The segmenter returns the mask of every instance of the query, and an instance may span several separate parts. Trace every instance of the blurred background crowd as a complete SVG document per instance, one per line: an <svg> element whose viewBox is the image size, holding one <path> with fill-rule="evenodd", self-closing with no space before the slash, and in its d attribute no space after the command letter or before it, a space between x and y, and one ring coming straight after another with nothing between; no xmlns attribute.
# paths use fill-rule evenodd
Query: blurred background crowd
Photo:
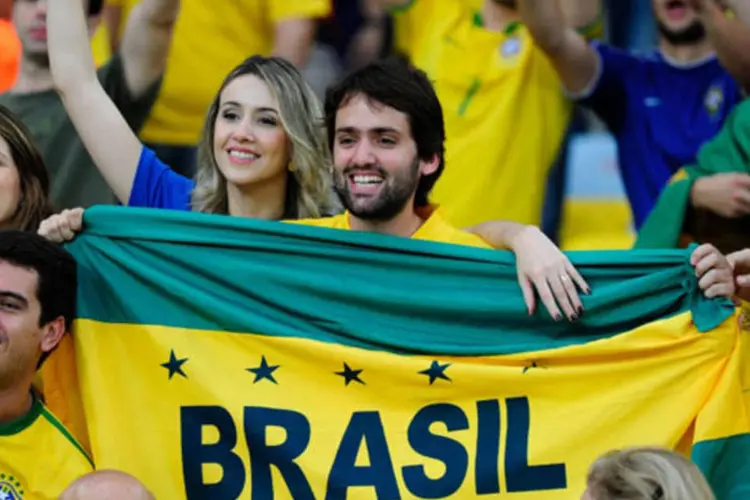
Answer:
<svg viewBox="0 0 750 500"><path fill-rule="evenodd" d="M629 165L645 159L624 158L617 152L641 146L627 143L643 139L613 129L606 107L585 101L570 109L549 92L562 94L560 82L529 58L522 44L533 43L524 31L513 39L512 25L493 26L484 4L503 4L508 9L516 9L515 2L471 0L392 2L377 0L297 0L276 3L259 0L201 2L190 0L183 2L160 91L139 135L172 169L192 176L200 127L210 101L227 72L251 53L280 55L297 65L321 98L327 86L346 72L387 54L398 53L408 57L434 80L447 115L449 169L433 195L447 208L454 223L467 225L498 218L538 225L565 249L629 248L661 185L666 183L665 173L642 173L651 167ZM695 70L713 51L700 49L712 41L710 29L691 32L704 2L653 0L569 1L565 15L589 28L588 38L648 58L661 53L673 69L692 74L700 86L705 74ZM695 127L690 116L674 118L671 106L651 107L649 114L664 113L664 119L652 117L626 127L666 127L669 131L648 130L673 175L683 163L694 162L697 148L717 130L737 100L720 76L699 103L685 103L686 108L703 110L714 104L723 109L708 111L714 124L706 130L671 130L679 126ZM14 27L11 17L13 0L0 0L0 91L19 90L24 84L21 80L22 40L44 39L43 25L34 29L34 20L45 17L46 0L14 0L34 7L24 25ZM141 0L107 0L91 13L92 49L96 65L102 67L117 52L130 11ZM104 184L67 178L75 193L57 187L53 171L52 197L58 209L107 202ZM430 33L455 29L446 23L453 23L462 43L479 44L471 57L430 47ZM684 85L659 69L639 79L664 78L658 86ZM471 16L475 29L486 33L461 34L457 16ZM500 57L516 67L487 68L486 57ZM75 178L75 169L56 174ZM441 79L446 71L453 73L445 85ZM674 144L673 135L690 144ZM5 104L24 119L17 106ZM651 191L644 202L641 191ZM612 91L606 99L619 99ZM389 4L401 4L389 12ZM46 151L43 137L37 137Z"/></svg>

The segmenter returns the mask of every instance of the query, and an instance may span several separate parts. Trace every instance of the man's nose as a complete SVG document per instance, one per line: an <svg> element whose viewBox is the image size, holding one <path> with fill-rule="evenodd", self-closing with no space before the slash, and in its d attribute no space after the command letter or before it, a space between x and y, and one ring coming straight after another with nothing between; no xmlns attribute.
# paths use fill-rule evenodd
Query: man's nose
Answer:
<svg viewBox="0 0 750 500"><path fill-rule="evenodd" d="M374 150L371 145L368 141L360 141L356 146L356 148L351 158L351 163L357 165L367 165L372 164L376 162L376 157L374 153Z"/></svg>

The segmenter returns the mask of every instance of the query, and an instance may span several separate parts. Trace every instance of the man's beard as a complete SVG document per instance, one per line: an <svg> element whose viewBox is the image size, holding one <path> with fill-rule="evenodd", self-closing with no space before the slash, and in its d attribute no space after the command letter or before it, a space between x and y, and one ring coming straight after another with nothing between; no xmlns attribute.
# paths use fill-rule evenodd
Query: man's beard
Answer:
<svg viewBox="0 0 750 500"><path fill-rule="evenodd" d="M671 30L664 24L660 21L657 21L658 28L662 36L672 45L679 46L692 45L702 41L706 38L706 32L705 27L702 22L696 20L684 29L678 30Z"/></svg>
<svg viewBox="0 0 750 500"><path fill-rule="evenodd" d="M377 165L359 166L348 167L342 171L334 171L334 188L345 209L357 218L368 221L381 222L389 221L398 215L404 208L416 191L420 179L419 170L419 158L415 157L408 170L394 174L389 174L381 167ZM378 172L383 179L379 194L375 198L359 199L350 192L349 176L358 171L374 171Z"/></svg>

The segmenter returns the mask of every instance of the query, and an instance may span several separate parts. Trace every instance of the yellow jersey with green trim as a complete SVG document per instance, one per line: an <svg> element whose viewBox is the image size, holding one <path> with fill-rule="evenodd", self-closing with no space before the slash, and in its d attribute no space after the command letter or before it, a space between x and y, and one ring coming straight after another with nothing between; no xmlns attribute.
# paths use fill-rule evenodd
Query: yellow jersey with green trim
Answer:
<svg viewBox="0 0 750 500"><path fill-rule="evenodd" d="M409 5L395 10L397 48L409 58L414 65L425 71L433 82L444 111L446 132L446 167L433 192L432 201L441 205L448 220L460 228L491 220L504 219L530 224L540 224L547 176L556 159L572 114L572 105L564 94L561 81L543 52L534 44L525 26L515 23L503 32L490 31L482 26L481 18L466 0L413 0Z"/></svg>
<svg viewBox="0 0 750 500"><path fill-rule="evenodd" d="M12 422L0 425L0 500L56 500L63 491L76 479L94 470L92 461L79 444L59 421L35 396L32 407L27 414Z"/></svg>
<svg viewBox="0 0 750 500"><path fill-rule="evenodd" d="M484 248L493 248L478 236L474 234L457 228L448 223L442 216L439 211L433 211L425 220L425 221L420 227L410 238L414 239L460 245ZM311 226L323 227L346 230L351 230L349 219L349 213L344 213L332 217L316 219L303 219L290 222Z"/></svg>
<svg viewBox="0 0 750 500"><path fill-rule="evenodd" d="M192 146L197 144L207 111L223 80L230 71L248 57L255 54L270 55L273 50L276 24L288 20L325 17L331 13L331 0L237 0L216 2L202 1L190 1L182 2L181 10L174 29L174 33L161 90L150 117L141 132L141 136L145 142L171 145Z"/></svg>

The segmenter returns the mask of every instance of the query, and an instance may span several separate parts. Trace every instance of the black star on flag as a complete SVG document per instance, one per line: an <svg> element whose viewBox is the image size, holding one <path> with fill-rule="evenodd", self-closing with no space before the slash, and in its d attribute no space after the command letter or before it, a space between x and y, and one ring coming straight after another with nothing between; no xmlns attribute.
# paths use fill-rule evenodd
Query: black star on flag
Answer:
<svg viewBox="0 0 750 500"><path fill-rule="evenodd" d="M445 370L450 366L450 362L442 365L437 361L432 361L432 362L429 368L417 373L429 376L431 385L438 379L442 379L451 382L451 379L445 374Z"/></svg>
<svg viewBox="0 0 750 500"><path fill-rule="evenodd" d="M190 358L185 358L179 359L177 358L173 349L171 349L169 361L159 365L169 370L169 380L171 380L175 374L179 374L185 378L188 378L184 371L183 372L182 365Z"/></svg>
<svg viewBox="0 0 750 500"><path fill-rule="evenodd" d="M524 366L523 371L522 369L522 374L526 374L528 371L532 369L545 368L544 366L539 365L537 361L531 361L529 365Z"/></svg>
<svg viewBox="0 0 750 500"><path fill-rule="evenodd" d="M363 369L359 369L355 370L351 369L347 363L343 363L344 370L340 372L335 372L335 374L344 377L345 381L345 385L348 386L350 382L355 381L363 385L365 385L364 381L360 379L359 375L362 373Z"/></svg>
<svg viewBox="0 0 750 500"><path fill-rule="evenodd" d="M273 372L278 369L281 365L269 365L264 355L262 357L260 366L253 368L249 368L245 371L251 372L255 374L254 384L264 379L266 379L274 383L274 384L278 384L273 375Z"/></svg>

